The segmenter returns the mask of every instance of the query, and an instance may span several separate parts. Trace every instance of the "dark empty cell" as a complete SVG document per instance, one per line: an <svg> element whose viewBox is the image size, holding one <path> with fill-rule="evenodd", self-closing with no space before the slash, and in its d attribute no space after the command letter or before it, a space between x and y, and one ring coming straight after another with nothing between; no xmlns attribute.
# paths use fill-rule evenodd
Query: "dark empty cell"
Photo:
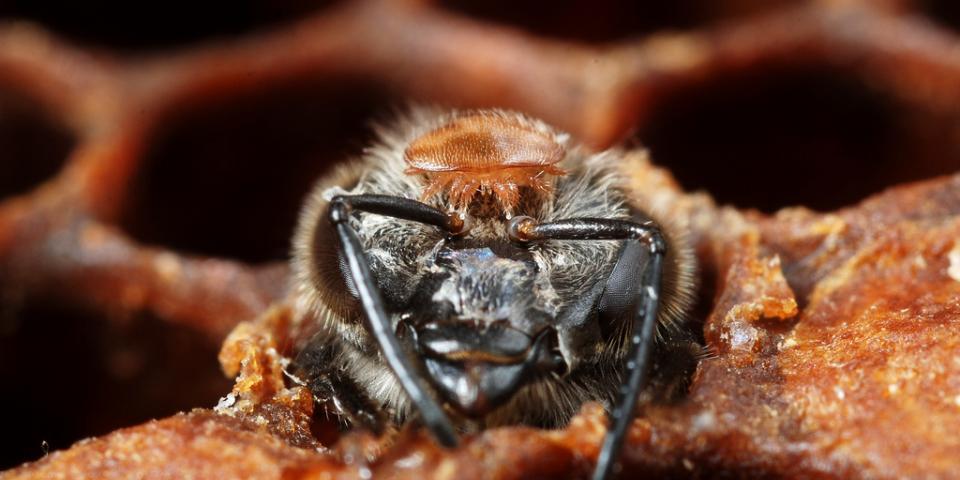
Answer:
<svg viewBox="0 0 960 480"><path fill-rule="evenodd" d="M271 27L309 14L333 2L328 0L281 0L277 1L257 0L230 1L222 0L193 1L185 0L133 2L118 0L90 0L82 2L64 2L53 0L4 0L0 5L0 19L26 19L41 24L77 41L124 50L133 50L167 48L216 37L232 36Z"/></svg>
<svg viewBox="0 0 960 480"><path fill-rule="evenodd" d="M45 180L55 175L60 169L73 146L75 140L67 130L49 119L38 105L24 98L9 92L0 91L0 200L6 197L23 193Z"/></svg>
<svg viewBox="0 0 960 480"><path fill-rule="evenodd" d="M147 317L135 318L128 324L122 325L79 311L68 309L48 300L34 300L18 310L6 302L2 307L7 328L0 330L0 396L3 400L4 424L0 438L0 470L43 457L43 441L53 450L65 449L76 441L197 407L212 407L230 388L230 381L223 376L217 361L217 346L200 333Z"/></svg>
<svg viewBox="0 0 960 480"><path fill-rule="evenodd" d="M690 0L664 1L608 0L588 1L584 0L562 1L536 0L520 2L500 0L445 0L440 4L449 10L482 20L511 25L536 34L592 42L613 41L659 31L697 28L702 25L770 10L779 6L797 2L797 0Z"/></svg>
<svg viewBox="0 0 960 480"><path fill-rule="evenodd" d="M938 23L956 31L960 31L960 3L955 0L920 0L920 6L925 14Z"/></svg>
<svg viewBox="0 0 960 480"><path fill-rule="evenodd" d="M156 137L131 185L131 195L121 220L122 227L140 242L160 245L185 252L260 262L287 258L290 239L300 207L313 182L334 163L360 152L370 134L369 121L374 108L387 105L382 96L370 89L337 85L320 85L314 82L259 93L256 97L238 98L173 114Z"/></svg>
<svg viewBox="0 0 960 480"><path fill-rule="evenodd" d="M685 189L706 189L720 202L771 212L783 206L801 205L820 210L831 210L852 203L895 184L952 172L960 162L955 140L950 139L949 119L935 119L920 112L911 112L838 71L810 69L769 70L733 75L690 86L661 97L645 125L640 128L637 138L650 148L655 162L672 170Z"/></svg>

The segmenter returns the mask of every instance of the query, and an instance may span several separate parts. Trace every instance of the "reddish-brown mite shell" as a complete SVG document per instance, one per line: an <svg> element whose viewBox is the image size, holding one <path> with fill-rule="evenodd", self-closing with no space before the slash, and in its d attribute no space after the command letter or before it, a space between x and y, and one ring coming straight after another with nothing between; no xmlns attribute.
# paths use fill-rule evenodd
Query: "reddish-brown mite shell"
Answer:
<svg viewBox="0 0 960 480"><path fill-rule="evenodd" d="M494 113L479 113L454 119L414 140L405 151L405 159L409 167L406 174L426 174L428 182L423 194L423 199L444 190L453 208L466 207L477 192L489 192L496 196L503 208L509 211L519 202L521 186L547 192L552 189L548 175L562 175L567 172L554 165L564 157L565 149L549 135L516 118Z"/></svg>

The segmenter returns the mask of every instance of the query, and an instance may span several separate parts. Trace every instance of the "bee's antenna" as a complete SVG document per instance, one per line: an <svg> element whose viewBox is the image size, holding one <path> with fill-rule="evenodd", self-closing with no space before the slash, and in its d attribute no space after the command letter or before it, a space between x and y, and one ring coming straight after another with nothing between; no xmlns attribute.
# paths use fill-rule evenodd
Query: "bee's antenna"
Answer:
<svg viewBox="0 0 960 480"><path fill-rule="evenodd" d="M375 283L358 237L349 223L351 208L435 225L451 231L451 217L443 212L420 202L404 198L380 195L335 196L330 203L328 218L335 226L341 245L343 255L349 266L350 273L364 311L368 330L378 343L381 352L402 386L419 412L423 421L440 444L446 447L455 447L458 443L455 431L450 421L438 403L429 395L427 386L404 353L393 331L380 294Z"/></svg>
<svg viewBox="0 0 960 480"><path fill-rule="evenodd" d="M649 248L649 260L637 285L639 301L632 319L633 325L630 346L625 365L627 377L621 387L616 404L610 414L611 424L602 446L593 476L593 480L603 480L608 477L619 454L629 425L633 419L637 400L646 384L649 359L655 337L662 276L662 265L666 252L666 244L658 228L653 222L639 223L625 220L588 218L564 220L539 224L531 217L516 217L510 221L508 232L512 239L522 243L547 240L589 240L618 239L635 240Z"/></svg>

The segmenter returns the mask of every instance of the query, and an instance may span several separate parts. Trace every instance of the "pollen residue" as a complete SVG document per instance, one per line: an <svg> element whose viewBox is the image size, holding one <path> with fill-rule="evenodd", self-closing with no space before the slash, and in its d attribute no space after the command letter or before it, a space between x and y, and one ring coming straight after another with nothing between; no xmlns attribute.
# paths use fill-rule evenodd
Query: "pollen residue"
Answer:
<svg viewBox="0 0 960 480"><path fill-rule="evenodd" d="M496 197L505 209L510 210L520 201L520 187L531 187L537 191L548 192L552 190L551 176L566 174L555 164L564 158L565 149L553 137L518 118L492 112L456 118L414 140L404 152L409 174L424 174L428 180L422 196L426 198L444 191L453 207L458 208L467 206L477 193L487 193Z"/></svg>

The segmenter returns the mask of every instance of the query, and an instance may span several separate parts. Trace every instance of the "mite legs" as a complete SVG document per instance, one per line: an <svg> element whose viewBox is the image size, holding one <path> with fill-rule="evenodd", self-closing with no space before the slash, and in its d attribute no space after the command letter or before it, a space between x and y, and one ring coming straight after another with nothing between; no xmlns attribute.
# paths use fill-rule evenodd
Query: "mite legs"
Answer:
<svg viewBox="0 0 960 480"><path fill-rule="evenodd" d="M637 241L649 249L649 262L638 283L640 301L634 314L629 354L626 359L626 376L611 414L611 426L604 440L593 478L599 480L607 478L621 449L627 428L633 419L637 399L647 382L649 360L655 336L662 276L662 265L666 250L666 244L657 226L652 221L642 224L625 220L582 218L539 224L531 217L515 217L510 224L509 233L516 242L529 242L551 240L587 240L620 239Z"/></svg>

